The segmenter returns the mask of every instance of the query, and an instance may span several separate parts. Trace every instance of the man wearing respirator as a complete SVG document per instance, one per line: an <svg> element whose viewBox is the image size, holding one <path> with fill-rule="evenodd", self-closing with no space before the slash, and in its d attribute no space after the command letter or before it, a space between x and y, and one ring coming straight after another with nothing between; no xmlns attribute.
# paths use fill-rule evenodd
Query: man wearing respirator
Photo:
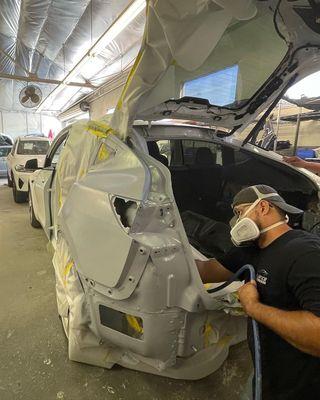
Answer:
<svg viewBox="0 0 320 400"><path fill-rule="evenodd" d="M320 399L320 238L302 230L293 230L288 224L289 216L302 213L302 211L290 205L271 187L264 185L256 185L241 190L235 197L232 205L235 216L231 222L231 238L236 247L219 260L196 261L203 283L226 281L245 264L252 264L256 271L256 280L243 285L239 291L239 298L247 315L255 319L259 324L262 355L263 399L282 400ZM248 338L251 351L253 350L250 329Z"/></svg>

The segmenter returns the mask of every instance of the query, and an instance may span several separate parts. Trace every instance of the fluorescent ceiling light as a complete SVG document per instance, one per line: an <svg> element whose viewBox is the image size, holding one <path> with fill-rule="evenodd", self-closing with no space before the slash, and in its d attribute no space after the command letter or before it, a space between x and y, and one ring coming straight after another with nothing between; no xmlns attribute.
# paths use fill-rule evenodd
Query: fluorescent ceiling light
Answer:
<svg viewBox="0 0 320 400"><path fill-rule="evenodd" d="M129 6L118 18L98 41L94 45L89 52L89 55L97 55L113 41L133 20L142 12L146 5L146 0L134 0Z"/></svg>
<svg viewBox="0 0 320 400"><path fill-rule="evenodd" d="M40 105L37 110L37 112L41 112L48 103L62 91L73 79L75 77L80 74L82 69L87 62L93 57L97 55L115 39L137 16L142 12L146 5L146 0L133 0L130 4L108 29L96 42L88 51L85 55L67 75L63 80L46 98Z"/></svg>

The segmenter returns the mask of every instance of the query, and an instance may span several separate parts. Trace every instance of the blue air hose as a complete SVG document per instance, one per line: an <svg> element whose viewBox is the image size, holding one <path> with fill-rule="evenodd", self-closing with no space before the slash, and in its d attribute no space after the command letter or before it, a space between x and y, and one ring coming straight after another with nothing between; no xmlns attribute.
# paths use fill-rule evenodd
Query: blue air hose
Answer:
<svg viewBox="0 0 320 400"><path fill-rule="evenodd" d="M261 360L261 350L258 323L254 319L250 318L252 326L253 333L254 347L254 359L255 375L254 382L255 380L254 395L254 400L262 400L262 383ZM252 265L245 265L237 271L230 280L217 287L207 290L208 293L214 293L219 291L225 288L235 281L239 279L245 272L249 272L249 276L250 280L255 280L255 271Z"/></svg>

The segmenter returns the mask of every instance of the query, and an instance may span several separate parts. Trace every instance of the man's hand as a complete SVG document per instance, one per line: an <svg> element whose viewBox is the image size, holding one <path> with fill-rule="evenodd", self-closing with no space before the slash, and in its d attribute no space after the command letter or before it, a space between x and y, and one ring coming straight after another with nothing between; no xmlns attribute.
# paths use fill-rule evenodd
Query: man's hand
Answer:
<svg viewBox="0 0 320 400"><path fill-rule="evenodd" d="M307 168L307 166L308 162L296 156L290 156L292 157L284 156L283 157L283 161L295 167L302 168Z"/></svg>
<svg viewBox="0 0 320 400"><path fill-rule="evenodd" d="M246 314L252 317L255 305L259 303L259 294L257 289L257 285L255 280L251 280L251 281L242 286L238 291L239 299L241 303Z"/></svg>

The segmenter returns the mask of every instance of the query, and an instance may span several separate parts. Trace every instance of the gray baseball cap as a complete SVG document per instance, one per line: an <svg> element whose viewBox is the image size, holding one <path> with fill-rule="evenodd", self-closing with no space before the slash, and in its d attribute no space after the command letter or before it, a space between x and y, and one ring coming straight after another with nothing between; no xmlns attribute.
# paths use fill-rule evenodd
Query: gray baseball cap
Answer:
<svg viewBox="0 0 320 400"><path fill-rule="evenodd" d="M278 193L275 189L269 186L260 184L248 187L241 190L233 199L232 208L239 205L244 204L250 204L254 203L258 199L264 199L285 212L285 213L293 215L302 214L303 210L288 204Z"/></svg>

